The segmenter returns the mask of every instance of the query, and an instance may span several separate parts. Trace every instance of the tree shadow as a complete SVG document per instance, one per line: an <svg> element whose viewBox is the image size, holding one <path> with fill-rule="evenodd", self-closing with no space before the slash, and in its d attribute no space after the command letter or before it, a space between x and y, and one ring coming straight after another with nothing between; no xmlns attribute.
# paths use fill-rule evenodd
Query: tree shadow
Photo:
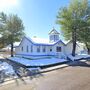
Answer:
<svg viewBox="0 0 90 90"><path fill-rule="evenodd" d="M17 86L19 86L19 81L18 80L21 80L23 82L23 84L27 84L26 79L27 79L27 77L29 77L29 80L35 79L38 78L44 75L42 73L41 74L39 70L36 70L36 71L34 70L34 71L31 71L29 70L27 71L27 69L26 69L26 72L23 72L23 73L27 73L24 76L22 74L18 73L18 70L14 68L15 72L18 77L18 79L16 78L16 79L14 79L16 81ZM25 78L24 77L25 77ZM24 79L23 79L24 78Z"/></svg>
<svg viewBox="0 0 90 90"><path fill-rule="evenodd" d="M43 74L39 72L41 71L37 70L35 71L28 71L27 76L31 77L30 78L30 80L34 79L35 78L43 77Z"/></svg>
<svg viewBox="0 0 90 90"><path fill-rule="evenodd" d="M15 81L17 86L19 86L19 82L18 82L17 78L14 78Z"/></svg>
<svg viewBox="0 0 90 90"><path fill-rule="evenodd" d="M23 78L19 73L18 74L16 70L15 72L19 80L20 80L24 83L22 84L28 84L26 82ZM19 85L18 82L17 77L15 80L17 84L18 85Z"/></svg>
<svg viewBox="0 0 90 90"><path fill-rule="evenodd" d="M29 71L27 72L27 75L24 76L22 76L22 74L18 73L18 71L20 69L20 67L24 68L25 70L26 68L23 67L18 65L18 64L14 63L4 59L2 60L2 59L0 60L1 62L6 62L12 66L15 73L15 77L13 75L12 78L14 80L17 86L19 86L19 82L22 82L23 84L27 84L26 79L27 77L29 77L29 80L35 79L34 78L38 78L44 75L42 73L41 74L39 70L38 71L34 71L34 72L33 71ZM0 83L3 83L4 81ZM23 77L26 77L26 78ZM24 73L24 72L23 72ZM5 82L6 82L6 81Z"/></svg>
<svg viewBox="0 0 90 90"><path fill-rule="evenodd" d="M77 66L84 67L90 67L90 64L87 63L87 61L76 60L78 61L73 61L69 63L68 64L68 65L73 67Z"/></svg>

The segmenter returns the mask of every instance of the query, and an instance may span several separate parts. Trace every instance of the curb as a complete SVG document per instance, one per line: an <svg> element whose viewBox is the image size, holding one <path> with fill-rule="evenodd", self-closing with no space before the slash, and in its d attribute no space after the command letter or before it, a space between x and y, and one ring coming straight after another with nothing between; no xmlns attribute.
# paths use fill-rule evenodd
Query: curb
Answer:
<svg viewBox="0 0 90 90"><path fill-rule="evenodd" d="M64 65L60 65L52 67L45 69L42 70L38 73L44 73L56 70L68 67L68 65L66 64L62 64Z"/></svg>

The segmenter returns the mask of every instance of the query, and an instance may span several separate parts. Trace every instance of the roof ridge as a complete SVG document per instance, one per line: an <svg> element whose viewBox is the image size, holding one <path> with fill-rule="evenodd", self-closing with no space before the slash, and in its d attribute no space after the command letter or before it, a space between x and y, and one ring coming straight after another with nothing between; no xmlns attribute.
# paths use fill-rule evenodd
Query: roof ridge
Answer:
<svg viewBox="0 0 90 90"><path fill-rule="evenodd" d="M49 33L50 34L55 33L56 34L60 34L54 27L53 28ZM54 31L54 32L53 33L53 31Z"/></svg>

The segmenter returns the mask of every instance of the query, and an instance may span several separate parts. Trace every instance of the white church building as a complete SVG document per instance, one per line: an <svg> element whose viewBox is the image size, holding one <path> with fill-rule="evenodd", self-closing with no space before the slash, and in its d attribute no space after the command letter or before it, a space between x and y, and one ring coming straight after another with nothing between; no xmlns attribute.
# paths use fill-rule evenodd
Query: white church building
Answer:
<svg viewBox="0 0 90 90"><path fill-rule="evenodd" d="M29 38L25 36L25 38L24 36L19 45L19 47L18 45L15 49L15 53L18 54L24 55L22 54L27 55L59 55L61 58L64 54L65 56L71 54L72 52L72 42L68 42L66 45L59 37L60 33L58 32L53 28L54 29L50 31L49 34L49 39L48 40L39 38L35 37L37 38ZM82 49L81 48L78 44L76 48L76 53L80 53Z"/></svg>

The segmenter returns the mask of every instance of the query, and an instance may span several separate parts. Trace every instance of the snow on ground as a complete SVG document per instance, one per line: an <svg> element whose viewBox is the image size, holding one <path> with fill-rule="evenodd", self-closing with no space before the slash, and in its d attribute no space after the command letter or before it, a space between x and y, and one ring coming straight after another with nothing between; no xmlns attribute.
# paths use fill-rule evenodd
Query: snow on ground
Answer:
<svg viewBox="0 0 90 90"><path fill-rule="evenodd" d="M1 62L3 63L0 63L0 71L4 71L6 75L14 75L15 73L12 66L5 62Z"/></svg>
<svg viewBox="0 0 90 90"><path fill-rule="evenodd" d="M51 58L51 56L32 56L20 55L16 55L16 57L27 58L32 60L37 59L42 59Z"/></svg>
<svg viewBox="0 0 90 90"><path fill-rule="evenodd" d="M9 60L14 61L18 63L20 63L26 66L41 66L50 65L58 63L61 63L67 61L66 59L59 59L57 58L45 59L31 60L18 57L12 57L8 58Z"/></svg>
<svg viewBox="0 0 90 90"><path fill-rule="evenodd" d="M9 80L11 78L13 78L17 76L15 73L15 71L14 71L12 66L5 62L0 62L0 83L1 83L8 79Z"/></svg>
<svg viewBox="0 0 90 90"><path fill-rule="evenodd" d="M58 58L58 56L53 55L55 56L51 55L53 56L44 56L46 55L40 56L33 56L21 55L16 55L16 57L19 57L32 60L35 60L40 59L38 60L43 59L41 60L45 59ZM65 59L64 57L63 59Z"/></svg>
<svg viewBox="0 0 90 90"><path fill-rule="evenodd" d="M90 55L86 54L79 54L74 57L71 55L68 56L69 59L73 61L76 60L83 59L90 58Z"/></svg>
<svg viewBox="0 0 90 90"><path fill-rule="evenodd" d="M15 54L15 56L30 56L31 57L32 56L37 57L41 56L39 57L44 56L56 56L58 54L51 52L49 54L45 53L47 54L41 53L35 53L35 52L28 54L30 53L26 53L23 52Z"/></svg>

